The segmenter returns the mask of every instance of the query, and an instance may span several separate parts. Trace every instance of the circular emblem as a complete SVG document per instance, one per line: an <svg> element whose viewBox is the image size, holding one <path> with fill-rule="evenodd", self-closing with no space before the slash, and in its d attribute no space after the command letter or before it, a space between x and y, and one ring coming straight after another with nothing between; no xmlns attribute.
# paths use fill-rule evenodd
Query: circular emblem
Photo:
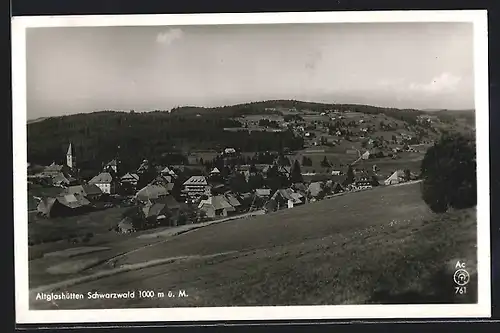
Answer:
<svg viewBox="0 0 500 333"><path fill-rule="evenodd" d="M462 269L458 269L454 274L454 281L457 285L462 286L464 286L469 283L470 278L469 274L466 270Z"/></svg>

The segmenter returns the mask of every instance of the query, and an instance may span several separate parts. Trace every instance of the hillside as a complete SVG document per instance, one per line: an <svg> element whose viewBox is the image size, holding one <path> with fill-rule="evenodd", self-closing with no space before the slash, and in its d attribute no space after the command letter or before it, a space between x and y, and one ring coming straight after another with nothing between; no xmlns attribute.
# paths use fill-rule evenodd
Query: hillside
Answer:
<svg viewBox="0 0 500 333"><path fill-rule="evenodd" d="M320 202L254 218L216 224L168 238L164 242L133 252L117 261L117 265L136 264L181 256L185 258L152 267L135 270L70 286L71 292L121 292L129 290L184 291L190 296L185 298L73 301L66 301L55 305L48 302L36 302L31 305L38 309L57 308L148 307L249 305L346 304L381 303L450 303L473 302L475 296L474 283L476 256L476 221L474 209L451 212L440 216L430 213L420 198L419 184L374 189L369 191L344 195ZM456 296L453 289L452 270L450 266L458 258L467 262L472 278L468 295ZM112 243L98 245L113 247ZM87 261L92 257L81 256Z"/></svg>
<svg viewBox="0 0 500 333"><path fill-rule="evenodd" d="M389 129L382 133L378 122L384 121L394 124L397 128L415 136L425 132L431 133L466 125L454 123L454 118L443 112L437 112L439 118L446 119L446 123L440 123L435 126L439 131L432 126L422 127L418 122L418 117L430 113L417 110L403 110L351 104L328 104L294 101L265 101L259 102L213 108L191 107L180 107L169 111L136 112L105 111L50 118L28 123L28 161L35 164L47 165L53 162L60 163L64 160L69 142L72 142L79 167L92 173L101 168L103 164L119 155L124 169L136 168L142 159L147 158L158 164L180 164L187 163L186 152L193 150L220 150L229 144L241 151L257 152L261 151L279 151L285 148L296 150L304 148L304 139L289 129L277 133L270 131L224 131L225 128L239 128L243 125L238 119L243 116L258 115L291 115L295 114L310 118L311 123L319 123L323 121L319 116L321 112L334 110L371 117L375 134L389 140L396 132ZM351 126L344 121L340 126Z"/></svg>
<svg viewBox="0 0 500 333"><path fill-rule="evenodd" d="M27 119L27 124L31 124L33 123L40 122L49 118L50 117L39 117L39 118L28 120Z"/></svg>

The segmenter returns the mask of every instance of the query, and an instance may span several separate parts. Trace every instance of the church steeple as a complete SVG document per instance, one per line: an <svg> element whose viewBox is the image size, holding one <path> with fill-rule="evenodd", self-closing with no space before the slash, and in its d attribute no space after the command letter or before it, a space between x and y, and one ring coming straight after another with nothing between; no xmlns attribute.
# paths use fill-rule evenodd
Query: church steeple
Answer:
<svg viewBox="0 0 500 333"><path fill-rule="evenodd" d="M70 142L68 149L66 157L66 164L70 169L74 168L74 158L72 150L72 145Z"/></svg>

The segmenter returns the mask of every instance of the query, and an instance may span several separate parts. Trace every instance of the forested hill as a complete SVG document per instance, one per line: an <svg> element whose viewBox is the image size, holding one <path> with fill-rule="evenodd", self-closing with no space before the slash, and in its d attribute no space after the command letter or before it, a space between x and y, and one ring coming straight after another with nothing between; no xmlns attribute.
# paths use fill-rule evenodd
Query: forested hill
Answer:
<svg viewBox="0 0 500 333"><path fill-rule="evenodd" d="M222 128L238 126L240 123L230 118L247 114L278 112L280 108L287 109L295 108L298 112L311 111L321 112L327 110L347 110L372 114L381 113L410 123L415 122L417 116L425 112L416 110L402 110L361 105L342 105L280 100L259 102L213 108L191 107L182 107L167 111L136 112L103 111L59 117L52 117L27 124L28 144L28 162L46 165L55 161L60 164L64 161L69 142L73 145L80 168L99 169L102 163L110 160L119 154L124 164L137 166L143 158L155 160L159 163L182 164L182 158L175 153L188 149L222 149L228 144L239 150L254 151L279 150L283 148L300 149L303 143L302 138L295 137L291 131L281 133L259 132L225 132Z"/></svg>

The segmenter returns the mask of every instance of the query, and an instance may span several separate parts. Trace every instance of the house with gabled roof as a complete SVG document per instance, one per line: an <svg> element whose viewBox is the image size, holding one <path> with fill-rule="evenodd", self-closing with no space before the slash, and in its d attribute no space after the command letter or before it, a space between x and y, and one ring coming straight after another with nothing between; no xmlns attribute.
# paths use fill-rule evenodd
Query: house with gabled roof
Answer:
<svg viewBox="0 0 500 333"><path fill-rule="evenodd" d="M389 185L398 184L402 182L404 182L404 171L402 170L396 170L384 181L384 185Z"/></svg>
<svg viewBox="0 0 500 333"><path fill-rule="evenodd" d="M221 217L225 217L236 211L235 207L232 206L224 195L219 195L215 196L211 196L206 199L200 201L198 208L205 213L207 217L212 218Z"/></svg>
<svg viewBox="0 0 500 333"><path fill-rule="evenodd" d="M173 170L167 166L160 171L160 175L161 175L166 179L167 179L172 182L174 180L178 177L174 170Z"/></svg>
<svg viewBox="0 0 500 333"><path fill-rule="evenodd" d="M99 187L94 184L85 184L83 185L78 185L70 186L63 191L64 194L75 194L80 195L90 200L97 200L101 197L103 193Z"/></svg>
<svg viewBox="0 0 500 333"><path fill-rule="evenodd" d="M103 171L107 172L110 171L116 173L118 172L118 163L117 159L114 159L110 161L104 166Z"/></svg>
<svg viewBox="0 0 500 333"><path fill-rule="evenodd" d="M139 176L135 173L126 173L125 175L120 178L121 185L122 184L129 184L133 186L136 186L139 180Z"/></svg>
<svg viewBox="0 0 500 333"><path fill-rule="evenodd" d="M51 175L51 182L53 186L64 187L69 185L70 184L70 180L61 172L59 172L59 173Z"/></svg>
<svg viewBox="0 0 500 333"><path fill-rule="evenodd" d="M153 184L148 184L137 192L135 196L135 199L141 202L154 201L159 199L168 195L169 193L168 189L165 186Z"/></svg>
<svg viewBox="0 0 500 333"><path fill-rule="evenodd" d="M110 173L106 172L101 172L100 174L92 178L89 182L89 184L93 184L100 188L103 193L110 194L114 194L116 189L113 180L113 178Z"/></svg>
<svg viewBox="0 0 500 333"><path fill-rule="evenodd" d="M46 197L41 199L37 207L37 210L39 214L45 217L52 217L67 216L79 214L87 211L91 209L91 205L90 201L86 199L83 195L75 194L62 194L56 197Z"/></svg>
<svg viewBox="0 0 500 333"><path fill-rule="evenodd" d="M271 195L271 189L267 188L260 188L255 190L255 194L257 197L264 198L269 198Z"/></svg>
<svg viewBox="0 0 500 333"><path fill-rule="evenodd" d="M232 207L234 207L237 212L240 211L241 211L242 207L242 203L241 203L239 198L234 194L230 192L226 192L224 195L225 198Z"/></svg>
<svg viewBox="0 0 500 333"><path fill-rule="evenodd" d="M275 192L271 198L273 200L277 202L278 209L285 208L283 207L292 208L305 203L305 197L301 194L289 188L285 189L280 189Z"/></svg>
<svg viewBox="0 0 500 333"><path fill-rule="evenodd" d="M220 175L220 170L216 167L215 167L210 171L210 175Z"/></svg>
<svg viewBox="0 0 500 333"><path fill-rule="evenodd" d="M193 202L199 199L202 195L206 194L210 194L210 187L207 181L206 177L197 175L199 176L192 176L187 180L183 184L182 194L187 200Z"/></svg>

